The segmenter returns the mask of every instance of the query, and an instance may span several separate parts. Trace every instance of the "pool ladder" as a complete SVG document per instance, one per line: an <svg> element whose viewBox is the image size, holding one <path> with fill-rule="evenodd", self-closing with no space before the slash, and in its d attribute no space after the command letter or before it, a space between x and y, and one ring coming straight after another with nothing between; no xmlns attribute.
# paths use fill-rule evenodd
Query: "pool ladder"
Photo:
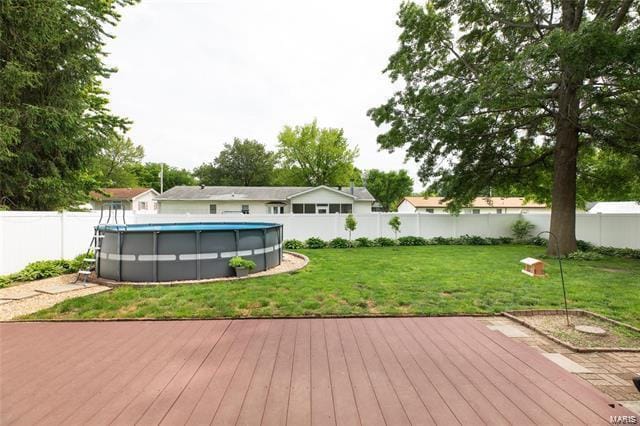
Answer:
<svg viewBox="0 0 640 426"><path fill-rule="evenodd" d="M100 216L98 225L94 227L94 234L82 262L75 281L77 283L82 276L82 282L86 287L87 283L87 279L96 268L97 260L101 248L103 236L99 228L100 225L103 224L104 212L104 203L101 207ZM105 224L109 224L112 216L112 204L108 204L108 215ZM117 209L114 209L113 217L116 224L118 223L117 214ZM122 221L126 226L125 210L121 208L122 212ZM93 252L93 258L91 255Z"/></svg>

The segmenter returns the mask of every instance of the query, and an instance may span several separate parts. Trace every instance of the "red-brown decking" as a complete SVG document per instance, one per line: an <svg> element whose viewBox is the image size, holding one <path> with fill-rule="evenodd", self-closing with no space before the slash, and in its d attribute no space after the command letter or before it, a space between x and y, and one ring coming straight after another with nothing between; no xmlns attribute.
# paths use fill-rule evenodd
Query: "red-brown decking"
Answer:
<svg viewBox="0 0 640 426"><path fill-rule="evenodd" d="M195 424L390 424L608 424L610 415L633 415L608 398L583 381L560 368L530 348L511 339L470 318L379 318L375 319L322 319L74 323L23 323L1 324L1 375L0 424Z"/></svg>

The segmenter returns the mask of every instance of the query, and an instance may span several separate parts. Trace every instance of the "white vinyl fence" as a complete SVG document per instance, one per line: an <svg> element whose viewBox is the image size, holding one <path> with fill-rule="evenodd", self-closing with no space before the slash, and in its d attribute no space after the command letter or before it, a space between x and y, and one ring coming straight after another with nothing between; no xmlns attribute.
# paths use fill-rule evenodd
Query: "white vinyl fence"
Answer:
<svg viewBox="0 0 640 426"><path fill-rule="evenodd" d="M0 212L0 275L17 271L33 260L71 258L85 251L91 239L93 226L99 222L99 212ZM446 237L455 237L467 234L488 237L511 236L510 225L522 215L517 214L449 215L409 213L373 213L355 215L358 225L352 238L365 237L371 238L395 236L387 223L392 216L399 216L402 224L399 236ZM127 223L160 223L225 221L248 222L276 222L284 225L284 239L303 239L314 236L327 240L348 235L344 228L345 215L338 214L324 215L200 215L178 214L139 214L127 213ZM577 238L599 245L640 249L640 214L578 214L577 219ZM535 225L532 235L549 228L550 214L528 214L521 216Z"/></svg>

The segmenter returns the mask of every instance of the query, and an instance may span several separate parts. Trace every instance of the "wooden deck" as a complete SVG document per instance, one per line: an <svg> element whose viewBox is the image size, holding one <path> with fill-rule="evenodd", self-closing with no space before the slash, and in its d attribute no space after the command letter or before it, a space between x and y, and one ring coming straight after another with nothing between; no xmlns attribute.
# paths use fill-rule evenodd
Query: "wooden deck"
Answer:
<svg viewBox="0 0 640 426"><path fill-rule="evenodd" d="M531 349L469 318L382 318L374 319L325 319L48 323L22 323L0 324L0 424L198 424L291 424L398 425L407 424L609 424L609 416L633 414L613 402L584 381L568 373Z"/></svg>

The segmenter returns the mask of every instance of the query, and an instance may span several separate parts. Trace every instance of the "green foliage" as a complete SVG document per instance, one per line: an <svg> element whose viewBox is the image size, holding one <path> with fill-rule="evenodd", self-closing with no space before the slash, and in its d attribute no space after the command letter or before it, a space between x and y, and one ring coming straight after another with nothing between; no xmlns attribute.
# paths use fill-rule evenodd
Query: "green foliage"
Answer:
<svg viewBox="0 0 640 426"><path fill-rule="evenodd" d="M71 260L49 260L32 262L20 271L9 275L0 276L0 288L14 282L24 282L37 280L77 272L82 264L82 259L87 256L82 254Z"/></svg>
<svg viewBox="0 0 640 426"><path fill-rule="evenodd" d="M355 239L355 246L358 247L372 247L375 245L373 241L366 237L360 237Z"/></svg>
<svg viewBox="0 0 640 426"><path fill-rule="evenodd" d="M483 237L479 236L472 236L465 234L466 235L462 235L459 239L461 244L468 245L493 245L493 242Z"/></svg>
<svg viewBox="0 0 640 426"><path fill-rule="evenodd" d="M312 123L294 127L286 126L278 136L279 144L279 154L284 168L288 169L290 174L287 178L299 182L304 182L304 185L313 186L324 185L335 186L348 184L354 173L353 161L358 156L358 148L350 149L342 129L324 128L319 128L315 119Z"/></svg>
<svg viewBox="0 0 640 426"><path fill-rule="evenodd" d="M92 177L91 164L96 155L113 139L127 130L128 121L111 113L108 108L108 99L100 83L116 70L104 64L104 41L112 36L106 32L118 23L121 7L135 2L131 0L87 0L80 2L61 0L35 1L3 0L0 5L0 203L15 209L34 210L54 210L68 207L86 199L88 192L98 185Z"/></svg>
<svg viewBox="0 0 640 426"><path fill-rule="evenodd" d="M351 247L351 245L349 241L343 238L338 237L334 239L329 242L328 247L333 248L347 248Z"/></svg>
<svg viewBox="0 0 640 426"><path fill-rule="evenodd" d="M148 163L143 164L139 163L130 166L129 170L136 178L138 186L142 187L153 188L157 191L160 191L160 172L162 167L160 163ZM171 166L165 164L163 169L164 179L164 189L165 191L175 186L186 185L195 185L195 180L191 173L187 170Z"/></svg>
<svg viewBox="0 0 640 426"><path fill-rule="evenodd" d="M427 245L427 240L421 237L408 236L404 236L397 239L398 243L398 245L403 246L420 246Z"/></svg>
<svg viewBox="0 0 640 426"><path fill-rule="evenodd" d="M233 256L229 261L229 266L233 268L244 268L249 270L253 270L256 266L255 262L249 259L245 259L239 256Z"/></svg>
<svg viewBox="0 0 640 426"><path fill-rule="evenodd" d="M579 250L566 255L567 259L576 260L583 260L587 261L596 260L602 260L605 256L596 252L590 251L583 251Z"/></svg>
<svg viewBox="0 0 640 426"><path fill-rule="evenodd" d="M108 140L108 142L99 152L93 162L92 170L95 178L101 188L114 187L134 187L138 186L137 177L130 169L140 162L144 156L144 150L142 146L136 145L130 139L120 135L116 135Z"/></svg>
<svg viewBox="0 0 640 426"><path fill-rule="evenodd" d="M400 231L401 223L400 218L397 216L393 216L389 221L388 223L391 228L394 232L396 240L398 238L397 235Z"/></svg>
<svg viewBox="0 0 640 426"><path fill-rule="evenodd" d="M624 192L636 193L640 152L640 134L635 123L640 122L640 15L630 1L606 2L586 2L576 1L559 3L555 0L500 2L456 0L438 0L425 3L406 1L400 7L397 21L401 30L398 49L391 57L385 72L402 87L382 105L368 112L375 124L387 130L376 139L383 150L406 149L408 158L421 162L419 177L424 182L434 182L432 189L451 201L449 207L455 211L489 188L509 191L515 188L539 200L552 201L551 232L563 229L560 245L562 253L575 248L575 212L576 182L584 186L596 182L604 191L591 191L592 195L615 196L617 191L607 176L622 176ZM595 160L584 155L585 150L598 150Z"/></svg>
<svg viewBox="0 0 640 426"><path fill-rule="evenodd" d="M366 172L365 176L366 186L368 190L381 205L384 211L394 211L405 196L412 195L414 181L408 174L406 170L385 172L375 169L371 169Z"/></svg>
<svg viewBox="0 0 640 426"><path fill-rule="evenodd" d="M273 172L276 164L276 155L266 149L264 145L254 140L235 138L232 144L226 143L223 149L212 163L206 163L195 169L194 174L203 185L257 186L266 186L272 183Z"/></svg>
<svg viewBox="0 0 640 426"><path fill-rule="evenodd" d="M535 226L530 222L523 218L518 218L511 226L511 230L513 235L516 240L523 241L528 238L531 232Z"/></svg>
<svg viewBox="0 0 640 426"><path fill-rule="evenodd" d="M296 250L304 248L304 243L301 241L296 239L293 239L289 240L285 240L283 244L285 249L288 250Z"/></svg>
<svg viewBox="0 0 640 426"><path fill-rule="evenodd" d="M326 243L325 241L317 237L309 237L305 242L305 247L309 249L316 249L325 248L327 244Z"/></svg>
<svg viewBox="0 0 640 426"><path fill-rule="evenodd" d="M382 247L395 246L397 242L392 239L384 237L381 237L374 239L374 245L380 247Z"/></svg>
<svg viewBox="0 0 640 426"><path fill-rule="evenodd" d="M355 231L355 230L357 226L357 222L353 214L348 214L346 218L345 219L345 228L349 233L349 240L351 240L351 232Z"/></svg>

